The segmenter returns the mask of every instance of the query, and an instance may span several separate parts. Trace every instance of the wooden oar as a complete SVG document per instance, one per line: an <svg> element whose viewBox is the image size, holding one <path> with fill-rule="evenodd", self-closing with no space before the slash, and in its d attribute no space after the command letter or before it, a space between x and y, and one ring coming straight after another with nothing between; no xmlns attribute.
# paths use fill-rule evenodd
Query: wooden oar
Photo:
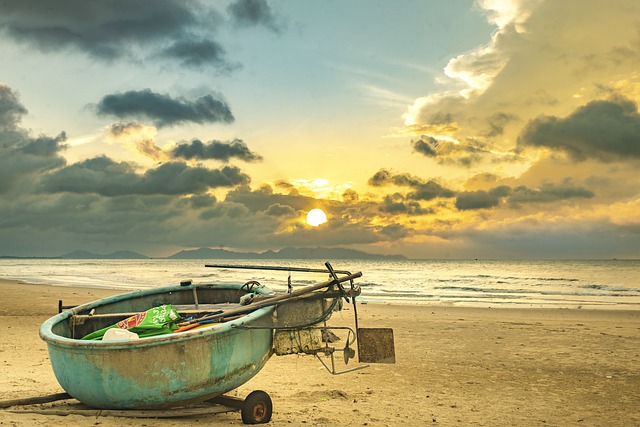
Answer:
<svg viewBox="0 0 640 427"><path fill-rule="evenodd" d="M335 279L325 282L299 289L290 293L264 299L256 303L241 307L225 310L221 313L217 313L212 315L206 315L196 319L178 324L181 327L206 320L215 319L220 319L248 313L264 307L274 305L281 302L285 302L296 298L320 289L325 288L361 277L362 273L358 272L353 274Z"/></svg>

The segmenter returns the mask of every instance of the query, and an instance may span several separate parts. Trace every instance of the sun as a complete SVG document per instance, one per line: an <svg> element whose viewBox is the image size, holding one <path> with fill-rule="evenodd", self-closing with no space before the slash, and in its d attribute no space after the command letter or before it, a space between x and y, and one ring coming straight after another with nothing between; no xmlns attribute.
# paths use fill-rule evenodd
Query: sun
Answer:
<svg viewBox="0 0 640 427"><path fill-rule="evenodd" d="M316 208L309 211L306 218L307 223L312 226L315 227L327 222L327 217L324 211L320 209Z"/></svg>

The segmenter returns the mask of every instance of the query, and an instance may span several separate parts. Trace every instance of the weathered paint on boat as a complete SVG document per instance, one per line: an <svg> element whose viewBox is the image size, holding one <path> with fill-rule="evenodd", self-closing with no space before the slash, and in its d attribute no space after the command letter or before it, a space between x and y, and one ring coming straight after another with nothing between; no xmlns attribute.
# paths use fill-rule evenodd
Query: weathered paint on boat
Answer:
<svg viewBox="0 0 640 427"><path fill-rule="evenodd" d="M236 388L250 379L262 368L272 354L272 329L244 329L237 326L257 324L270 318L273 307L262 308L236 319L207 328L131 341L84 341L74 338L70 320L74 314L88 314L93 308L97 314L141 311L165 303L188 304L194 289L200 294L200 303L212 303L205 297L226 291L221 300L238 294L240 285L221 286L201 285L197 286L180 286L146 290L99 300L56 315L45 322L40 329L40 336L47 343L50 359L56 378L65 391L75 398L92 407L106 409L154 408L182 405L215 397ZM257 292L267 292L259 288Z"/></svg>

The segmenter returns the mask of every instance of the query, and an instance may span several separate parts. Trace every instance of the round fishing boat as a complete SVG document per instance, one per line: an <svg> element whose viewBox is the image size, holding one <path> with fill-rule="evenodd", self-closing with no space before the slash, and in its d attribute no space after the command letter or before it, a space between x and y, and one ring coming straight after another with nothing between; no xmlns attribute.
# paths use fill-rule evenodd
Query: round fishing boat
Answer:
<svg viewBox="0 0 640 427"><path fill-rule="evenodd" d="M50 359L57 380L67 393L89 406L102 409L147 409L180 406L213 398L236 388L257 374L272 355L273 331L264 325L270 325L273 306L262 307L224 321L181 332L130 340L99 341L83 340L84 335L154 307L171 304L175 307L185 307L184 312L205 314L220 306L239 306L240 297L249 291L238 285L199 285L177 286L146 290L110 297L79 306L48 319L40 328L40 336L47 344ZM268 293L264 288L256 288L253 293Z"/></svg>

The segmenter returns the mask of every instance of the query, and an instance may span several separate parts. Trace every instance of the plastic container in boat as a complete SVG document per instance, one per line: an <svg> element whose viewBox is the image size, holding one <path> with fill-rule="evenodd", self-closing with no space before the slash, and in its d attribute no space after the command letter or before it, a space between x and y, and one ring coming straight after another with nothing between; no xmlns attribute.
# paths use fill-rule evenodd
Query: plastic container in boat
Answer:
<svg viewBox="0 0 640 427"><path fill-rule="evenodd" d="M136 333L123 329L117 328L113 328L106 331L102 339L104 341L127 340L136 340L140 338Z"/></svg>

